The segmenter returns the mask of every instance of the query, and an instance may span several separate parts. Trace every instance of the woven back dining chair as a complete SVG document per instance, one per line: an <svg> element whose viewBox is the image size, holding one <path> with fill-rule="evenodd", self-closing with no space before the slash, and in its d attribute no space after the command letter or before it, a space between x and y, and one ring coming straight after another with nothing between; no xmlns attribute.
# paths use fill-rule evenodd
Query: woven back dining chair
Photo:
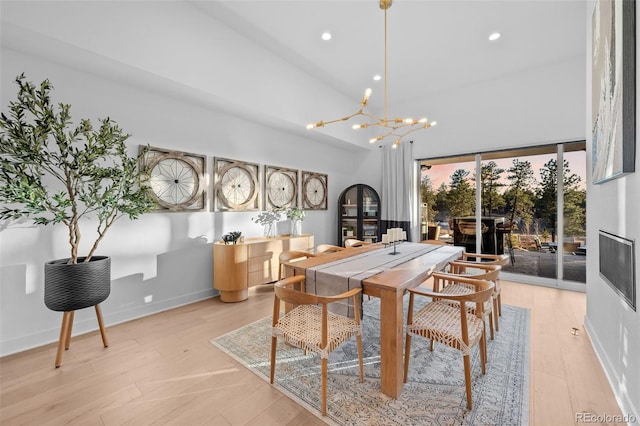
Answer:
<svg viewBox="0 0 640 426"><path fill-rule="evenodd" d="M466 389L467 409L472 410L472 385L470 356L473 346L478 346L481 360L482 374L486 373L486 340L485 323L483 317L484 303L490 299L494 286L493 282L465 277L450 277L443 277L455 283L472 285L475 289L472 293L462 294L442 294L419 287L409 290L410 294L407 322L404 373L404 382L407 382L411 352L412 335L430 339L430 349L433 351L435 341L461 351L463 355L463 363ZM433 300L414 313L414 298L423 296L429 297ZM469 314L467 307L468 303L476 303L475 314ZM443 274L433 273L434 279Z"/></svg>
<svg viewBox="0 0 640 426"><path fill-rule="evenodd" d="M494 265L474 264L472 269L467 262L457 262L453 261L448 264L448 272L444 273L433 279L433 291L448 294L465 294L475 292L475 286L456 281L456 277L462 276L482 280L490 281L494 283L494 291L491 298L484 305L484 318L488 320L491 340L494 340L494 330L498 332L497 321L498 323L495 291L501 269L501 265ZM475 303L467 303L468 312L475 315ZM445 279L444 276L450 276L452 279Z"/></svg>
<svg viewBox="0 0 640 426"><path fill-rule="evenodd" d="M492 254L486 254L466 253L466 251L458 261L459 262L467 262L471 264L467 268L465 273L473 273L472 268L482 265L498 265L502 267L510 263L510 255L506 254L500 254L496 255ZM501 292L502 290L499 278L495 281L496 287L494 291L494 309L497 313L497 316L494 316L496 330L499 330L499 324L498 317L501 316Z"/></svg>
<svg viewBox="0 0 640 426"><path fill-rule="evenodd" d="M356 239L346 239L344 242L345 247L349 248L350 246L351 248L360 247L365 245L372 244L369 242L363 241Z"/></svg>
<svg viewBox="0 0 640 426"><path fill-rule="evenodd" d="M321 413L325 417L327 408L327 388L328 354L355 336L357 341L360 380L361 384L364 380L362 341L362 330L360 322L360 308L357 298L362 289L355 288L341 294L333 296L321 296L304 293L305 276L299 275L279 280L274 286L274 302L272 328L270 371L270 383L274 384L276 361L277 339L282 338L291 345L320 355L321 361ZM352 298L355 312L354 318L350 318L329 312L327 306L331 303ZM280 310L283 301L296 306L280 317ZM294 286L298 286L301 290L295 290Z"/></svg>
<svg viewBox="0 0 640 426"><path fill-rule="evenodd" d="M340 251L344 250L346 248L338 246L329 244L321 244L317 246L316 250L316 254L328 253Z"/></svg>
<svg viewBox="0 0 640 426"><path fill-rule="evenodd" d="M283 262L295 260L300 260L316 256L316 254L302 251L297 251L294 250L290 251L285 251L280 253L279 257L279 261L278 280L284 279L284 266Z"/></svg>

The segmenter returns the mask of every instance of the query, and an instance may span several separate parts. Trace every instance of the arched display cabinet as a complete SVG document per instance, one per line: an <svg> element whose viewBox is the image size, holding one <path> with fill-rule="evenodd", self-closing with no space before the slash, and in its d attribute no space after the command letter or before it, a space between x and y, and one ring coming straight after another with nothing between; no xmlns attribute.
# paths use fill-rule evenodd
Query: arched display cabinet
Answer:
<svg viewBox="0 0 640 426"><path fill-rule="evenodd" d="M338 215L338 243L344 246L345 239L353 238L373 243L380 241L380 198L377 192L370 186L363 184L355 184L345 189L339 197Z"/></svg>

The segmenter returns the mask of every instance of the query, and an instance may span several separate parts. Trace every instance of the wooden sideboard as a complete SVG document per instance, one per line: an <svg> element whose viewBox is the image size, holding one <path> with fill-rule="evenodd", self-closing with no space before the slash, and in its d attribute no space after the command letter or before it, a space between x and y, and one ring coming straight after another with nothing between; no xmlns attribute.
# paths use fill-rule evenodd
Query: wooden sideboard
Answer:
<svg viewBox="0 0 640 426"><path fill-rule="evenodd" d="M280 252L292 250L311 251L314 247L314 236L309 234L304 234L299 237L279 236L272 238L246 238L243 243L225 245L223 241L215 242L213 246L213 262L214 288L220 291L220 300L224 302L238 302L248 299L248 287L275 282L278 278L279 258Z"/></svg>

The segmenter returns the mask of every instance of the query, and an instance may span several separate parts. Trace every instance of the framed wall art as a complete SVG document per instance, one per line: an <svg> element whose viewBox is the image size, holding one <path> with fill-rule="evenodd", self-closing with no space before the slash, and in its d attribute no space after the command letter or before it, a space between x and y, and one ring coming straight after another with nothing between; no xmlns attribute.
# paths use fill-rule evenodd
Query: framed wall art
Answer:
<svg viewBox="0 0 640 426"><path fill-rule="evenodd" d="M214 158L214 168L215 180L214 193L215 211L246 211L259 210L260 206L260 197L259 164L235 160L220 158Z"/></svg>
<svg viewBox="0 0 640 426"><path fill-rule="evenodd" d="M328 176L324 174L302 171L301 175L302 181L302 208L310 210L325 210L329 207L327 206L328 188Z"/></svg>
<svg viewBox="0 0 640 426"><path fill-rule="evenodd" d="M298 170L266 165L264 167L264 210L268 210L283 209L297 205L298 183Z"/></svg>
<svg viewBox="0 0 640 426"><path fill-rule="evenodd" d="M150 192L157 204L156 211L161 212L194 211L204 211L208 210L206 185L207 159L205 155L176 151L151 146L143 161L150 171L149 188Z"/></svg>
<svg viewBox="0 0 640 426"><path fill-rule="evenodd" d="M598 0L592 16L592 174L593 184L599 184L635 171L635 88L636 84L635 51L635 1L621 0Z"/></svg>

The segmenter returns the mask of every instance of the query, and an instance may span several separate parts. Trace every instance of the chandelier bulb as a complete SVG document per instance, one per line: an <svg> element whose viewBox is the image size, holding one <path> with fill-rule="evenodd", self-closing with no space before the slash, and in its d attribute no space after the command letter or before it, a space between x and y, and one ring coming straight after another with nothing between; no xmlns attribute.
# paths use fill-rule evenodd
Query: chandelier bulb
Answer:
<svg viewBox="0 0 640 426"><path fill-rule="evenodd" d="M391 5L394 0L379 0L379 7L384 10L385 19L384 26L384 60L385 72L384 77L378 78L384 80L384 98L383 102L384 110L384 115L380 117L364 111L367 105L373 89L367 87L361 100L361 108L352 114L343 117L339 119L330 120L326 122L320 121L306 125L306 129L311 129L342 121L347 121L357 116L370 120L367 123L355 124L351 125L354 130L370 127L381 127L385 133L379 136L368 139L371 144L384 140L388 137L396 138L392 145L394 149L398 147L401 142L401 138L412 132L430 127L436 125L436 121L429 122L426 117L415 119L409 117L405 118L388 118L387 113L387 83L386 79L387 57L387 10Z"/></svg>
<svg viewBox="0 0 640 426"><path fill-rule="evenodd" d="M372 92L372 90L371 88L367 88L365 91L364 96L361 102L361 106L363 107L367 105L368 101L369 98Z"/></svg>

